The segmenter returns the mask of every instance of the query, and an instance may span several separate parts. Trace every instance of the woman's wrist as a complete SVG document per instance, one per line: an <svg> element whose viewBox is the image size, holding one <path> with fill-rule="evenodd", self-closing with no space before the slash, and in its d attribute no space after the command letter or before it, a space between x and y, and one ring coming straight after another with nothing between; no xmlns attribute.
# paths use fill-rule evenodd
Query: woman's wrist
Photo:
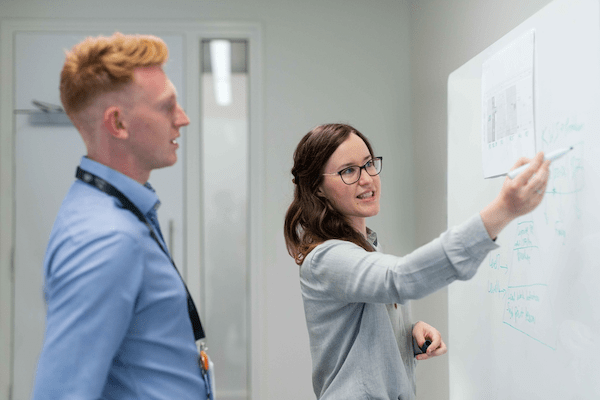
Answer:
<svg viewBox="0 0 600 400"><path fill-rule="evenodd" d="M501 203L497 198L494 201L487 205L484 209L479 212L484 225L491 239L495 240L504 227L505 227L515 218Z"/></svg>

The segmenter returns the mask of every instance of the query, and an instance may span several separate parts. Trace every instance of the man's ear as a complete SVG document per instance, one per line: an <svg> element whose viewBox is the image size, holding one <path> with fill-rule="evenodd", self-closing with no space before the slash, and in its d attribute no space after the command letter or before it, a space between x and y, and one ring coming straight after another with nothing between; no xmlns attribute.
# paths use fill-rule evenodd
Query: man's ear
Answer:
<svg viewBox="0 0 600 400"><path fill-rule="evenodd" d="M115 106L111 106L106 109L104 113L103 119L103 123L104 127L108 130L113 137L120 139L126 139L128 136L128 132L124 123L121 118L122 114L120 109Z"/></svg>

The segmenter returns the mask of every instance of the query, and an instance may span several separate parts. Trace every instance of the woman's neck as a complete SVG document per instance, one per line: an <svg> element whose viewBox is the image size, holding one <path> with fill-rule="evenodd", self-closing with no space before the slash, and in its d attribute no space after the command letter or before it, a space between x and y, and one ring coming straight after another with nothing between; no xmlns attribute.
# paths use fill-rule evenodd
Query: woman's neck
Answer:
<svg viewBox="0 0 600 400"><path fill-rule="evenodd" d="M350 223L353 228L358 232L365 237L366 240L367 236L366 219L367 218L357 218L359 217L351 219Z"/></svg>

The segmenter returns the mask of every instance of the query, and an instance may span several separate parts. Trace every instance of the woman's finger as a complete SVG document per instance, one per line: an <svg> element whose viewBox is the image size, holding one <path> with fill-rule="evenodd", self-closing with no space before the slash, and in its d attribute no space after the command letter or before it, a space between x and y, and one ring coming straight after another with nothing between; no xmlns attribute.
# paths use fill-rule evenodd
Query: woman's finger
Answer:
<svg viewBox="0 0 600 400"><path fill-rule="evenodd" d="M514 182L520 186L524 186L531 180L534 175L538 170L542 164L544 160L544 156L543 152L539 152L531 161L529 166L525 170L515 177ZM522 161L522 159L519 159L518 163ZM517 167L517 164L514 165Z"/></svg>

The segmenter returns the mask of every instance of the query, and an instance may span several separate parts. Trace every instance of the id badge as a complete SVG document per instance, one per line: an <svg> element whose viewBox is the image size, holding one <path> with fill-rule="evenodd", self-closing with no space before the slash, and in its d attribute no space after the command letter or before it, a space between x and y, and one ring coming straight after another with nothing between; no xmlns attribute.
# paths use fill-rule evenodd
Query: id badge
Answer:
<svg viewBox="0 0 600 400"><path fill-rule="evenodd" d="M211 369L212 363L206 351L208 349L206 345L203 341L198 341L197 345L199 353L198 360L202 375L205 384L207 395L207 400L214 400L214 393L213 389L214 385L213 372Z"/></svg>

